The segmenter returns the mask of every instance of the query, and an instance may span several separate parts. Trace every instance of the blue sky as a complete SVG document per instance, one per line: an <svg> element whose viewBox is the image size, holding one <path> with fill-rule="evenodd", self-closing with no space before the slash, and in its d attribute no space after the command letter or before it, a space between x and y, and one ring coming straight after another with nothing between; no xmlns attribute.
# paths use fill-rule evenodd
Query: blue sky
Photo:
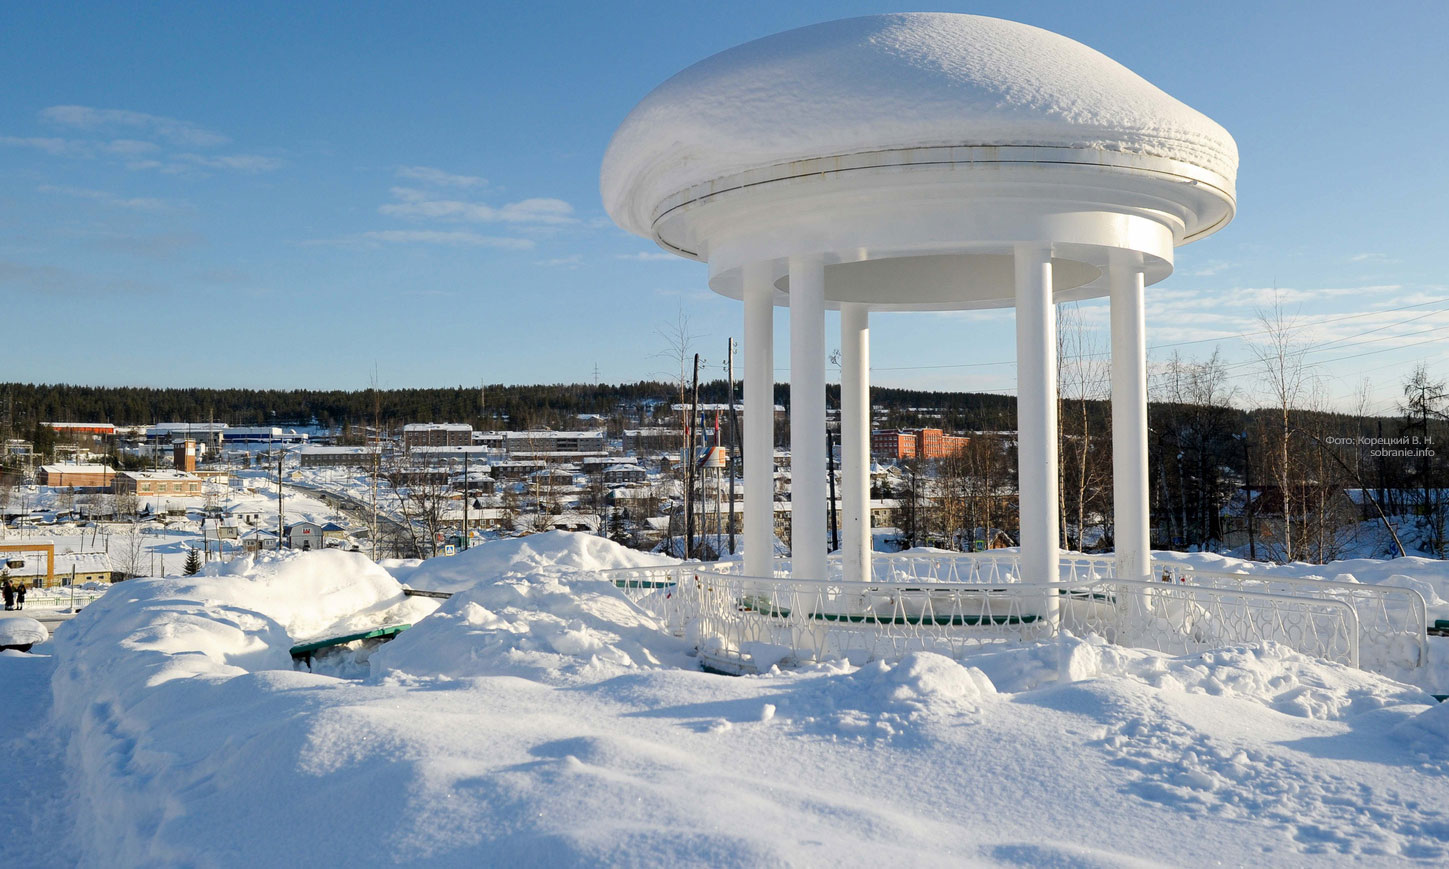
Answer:
<svg viewBox="0 0 1449 869"><path fill-rule="evenodd" d="M384 387L591 380L629 381L665 373L659 329L684 311L716 371L728 336L740 334L740 307L707 291L704 265L674 260L608 222L597 191L599 161L616 125L653 86L694 61L752 38L831 18L920 7L835 0L827 3L5 4L0 10L0 379L111 384L365 388L374 366ZM1346 407L1367 376L1377 409L1390 410L1406 372L1420 361L1449 376L1449 282L1441 258L1449 235L1445 34L1449 4L1361 3L977 3L936 7L1011 18L1058 31L1103 51L1224 125L1240 144L1239 216L1223 233L1179 251L1177 274L1149 290L1149 339L1156 362L1172 351L1244 362L1256 311L1277 286L1313 351L1324 401ZM879 315L872 320L875 383L937 389L1013 390L1010 313ZM1233 382L1248 405L1258 396L1251 364L1236 364ZM1106 303L1085 303L1083 321L1104 324Z"/></svg>

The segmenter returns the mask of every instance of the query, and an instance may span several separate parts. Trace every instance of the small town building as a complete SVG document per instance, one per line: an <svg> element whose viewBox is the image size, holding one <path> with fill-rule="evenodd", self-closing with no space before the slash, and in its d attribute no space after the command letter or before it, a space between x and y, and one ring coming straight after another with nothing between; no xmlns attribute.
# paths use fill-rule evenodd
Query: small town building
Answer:
<svg viewBox="0 0 1449 869"><path fill-rule="evenodd" d="M256 529L241 534L241 542L243 550L247 552L253 552L277 549L277 536L274 532L264 529Z"/></svg>
<svg viewBox="0 0 1449 869"><path fill-rule="evenodd" d="M424 446L465 446L473 443L473 430L470 424L439 423L410 423L403 427L403 444L405 448Z"/></svg>
<svg viewBox="0 0 1449 869"><path fill-rule="evenodd" d="M21 566L7 567L1 562L12 582L20 582L32 588L80 585L89 582L111 582L122 578L115 569L108 554L104 551L90 552L58 553L54 555L55 562L51 577L47 584L46 578L48 565L45 558L24 558Z"/></svg>
<svg viewBox="0 0 1449 869"><path fill-rule="evenodd" d="M321 549L325 546L324 540L323 527L316 523L304 521L290 524L285 529L287 546L292 549L306 551Z"/></svg>
<svg viewBox="0 0 1449 869"><path fill-rule="evenodd" d="M321 525L321 533L324 547L345 547L348 535L347 529L343 526L333 522L328 522Z"/></svg>
<svg viewBox="0 0 1449 869"><path fill-rule="evenodd" d="M603 482L607 485L619 485L644 482L647 478L647 472L641 467L636 464L617 464L605 469L603 473Z"/></svg>
<svg viewBox="0 0 1449 869"><path fill-rule="evenodd" d="M201 479L190 472L174 470L158 470L156 471L123 471L116 475L114 486L117 494L130 494L140 496L201 496Z"/></svg>
<svg viewBox="0 0 1449 869"><path fill-rule="evenodd" d="M310 439L308 434L275 426L231 427L221 433L221 439L227 443L280 444L305 443Z"/></svg>
<svg viewBox="0 0 1449 869"><path fill-rule="evenodd" d="M107 423L73 422L47 422L41 424L51 429L60 437L76 443L86 440L93 442L99 442L104 438L113 437L117 433L114 425Z"/></svg>
<svg viewBox="0 0 1449 869"><path fill-rule="evenodd" d="M379 453L377 446L325 446L309 445L301 448L298 452L300 466L306 468L331 468L336 467L370 469L378 461Z"/></svg>
<svg viewBox="0 0 1449 869"><path fill-rule="evenodd" d="M912 430L895 430L873 431L871 437L871 452L874 457L898 460L915 458L934 459L957 455L970 444L970 438L945 434L942 429L930 428Z"/></svg>
<svg viewBox="0 0 1449 869"><path fill-rule="evenodd" d="M243 524L250 526L254 526L261 522L264 510L255 504L230 505L225 510L226 521L232 525Z"/></svg>
<svg viewBox="0 0 1449 869"><path fill-rule="evenodd" d="M116 473L114 469L102 464L62 464L58 465L42 465L37 476L38 484L44 486L88 488L108 488L114 484Z"/></svg>

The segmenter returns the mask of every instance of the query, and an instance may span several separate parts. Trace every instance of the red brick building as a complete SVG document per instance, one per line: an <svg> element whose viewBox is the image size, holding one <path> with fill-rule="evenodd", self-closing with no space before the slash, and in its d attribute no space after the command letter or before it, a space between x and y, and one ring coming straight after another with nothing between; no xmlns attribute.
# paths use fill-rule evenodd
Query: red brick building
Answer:
<svg viewBox="0 0 1449 869"><path fill-rule="evenodd" d="M108 466L97 464L60 464L58 465L45 465L40 468L37 480L39 484L44 486L93 487L108 487L114 484L115 471Z"/></svg>
<svg viewBox="0 0 1449 869"><path fill-rule="evenodd" d="M936 459L958 454L969 444L970 438L945 434L941 429L928 428L911 431L901 430L873 431L871 437L871 453L876 457L896 460L914 458Z"/></svg>

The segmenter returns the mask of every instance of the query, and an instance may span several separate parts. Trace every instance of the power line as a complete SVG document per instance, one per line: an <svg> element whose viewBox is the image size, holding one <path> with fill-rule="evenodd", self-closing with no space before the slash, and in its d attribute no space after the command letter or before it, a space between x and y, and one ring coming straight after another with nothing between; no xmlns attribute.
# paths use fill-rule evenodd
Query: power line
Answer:
<svg viewBox="0 0 1449 869"><path fill-rule="evenodd" d="M1433 305L1449 303L1448 297L1386 309L1351 314L1305 324L1314 327ZM1265 334L1272 330L1264 329L1200 339L1149 345L1146 349L1152 351L1198 344L1240 339ZM907 366L872 367L871 371L928 370L1016 365L1015 360L1008 361ZM1409 323L1445 311L1432 311L1421 316L1336 339L1323 346L1328 346L1398 325ZM1111 356L1109 351L1061 357L1065 360L1077 360ZM775 370L788 371L788 367ZM1250 363L1230 363L1236 365Z"/></svg>

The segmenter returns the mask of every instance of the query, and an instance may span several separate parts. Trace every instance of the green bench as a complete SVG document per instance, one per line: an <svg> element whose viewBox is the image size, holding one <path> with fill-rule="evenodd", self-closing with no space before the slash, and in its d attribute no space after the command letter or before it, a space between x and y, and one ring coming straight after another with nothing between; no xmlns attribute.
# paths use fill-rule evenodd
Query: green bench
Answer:
<svg viewBox="0 0 1449 869"><path fill-rule="evenodd" d="M290 652L292 658L304 660L311 670L313 655L321 651L361 640L375 639L381 641L387 641L411 627L411 624L400 624L334 637L316 640L292 646Z"/></svg>

